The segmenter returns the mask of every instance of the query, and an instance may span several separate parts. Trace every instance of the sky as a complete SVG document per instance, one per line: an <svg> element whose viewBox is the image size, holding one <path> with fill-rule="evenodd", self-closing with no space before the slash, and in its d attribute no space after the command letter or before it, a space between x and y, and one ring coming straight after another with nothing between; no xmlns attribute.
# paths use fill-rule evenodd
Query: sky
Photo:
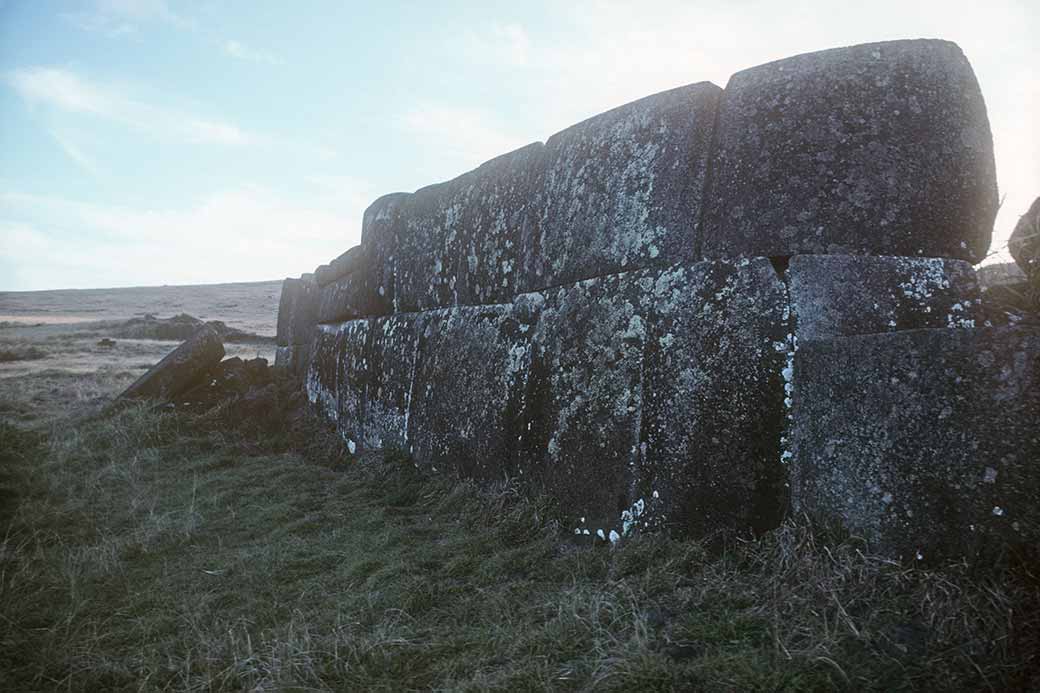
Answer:
<svg viewBox="0 0 1040 693"><path fill-rule="evenodd" d="M1040 189L1040 3L1036 0L945 1L731 0L456 2L339 2L119 0L0 0L0 291L275 280L309 271L359 242L362 210L378 196L450 179L501 153L548 136L580 120L657 91L705 79L723 86L733 72L768 61L825 48L899 38L943 38L957 42L971 61L984 92L994 137L1001 205L992 248L998 250Z"/></svg>

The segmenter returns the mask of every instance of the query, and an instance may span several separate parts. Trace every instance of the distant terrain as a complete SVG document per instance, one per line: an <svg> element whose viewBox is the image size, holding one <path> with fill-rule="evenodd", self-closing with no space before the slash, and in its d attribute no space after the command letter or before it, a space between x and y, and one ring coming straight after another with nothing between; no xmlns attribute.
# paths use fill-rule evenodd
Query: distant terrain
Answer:
<svg viewBox="0 0 1040 693"><path fill-rule="evenodd" d="M274 336L281 280L260 282L181 286L134 287L125 288L18 292L0 292L0 323L41 324L78 323L103 320L124 320L149 314L165 318L184 312L203 320L220 320L235 328L265 336Z"/></svg>

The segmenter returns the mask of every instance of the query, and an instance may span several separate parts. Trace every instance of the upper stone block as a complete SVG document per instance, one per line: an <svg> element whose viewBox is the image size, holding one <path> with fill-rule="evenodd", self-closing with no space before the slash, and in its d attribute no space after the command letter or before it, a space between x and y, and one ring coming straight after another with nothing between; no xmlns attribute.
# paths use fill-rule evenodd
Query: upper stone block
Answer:
<svg viewBox="0 0 1040 693"><path fill-rule="evenodd" d="M910 40L867 44L806 54L747 69L732 76L721 100L702 251L705 256L786 256L798 254L858 254L949 257L978 262L988 249L998 202L991 132L982 95L971 67L957 44L935 40Z"/></svg>
<svg viewBox="0 0 1040 693"><path fill-rule="evenodd" d="M662 92L614 109L573 126L550 137L545 146L545 168L539 219L525 250L526 290L537 290L597 276L659 264L679 262L694 256L713 126L721 89L712 83L702 82Z"/></svg>
<svg viewBox="0 0 1040 693"><path fill-rule="evenodd" d="M396 261L395 309L398 313L462 305L485 304L510 300L519 290L521 248L538 194L538 189L544 145L535 143L498 157L455 179L420 189L402 202Z"/></svg>

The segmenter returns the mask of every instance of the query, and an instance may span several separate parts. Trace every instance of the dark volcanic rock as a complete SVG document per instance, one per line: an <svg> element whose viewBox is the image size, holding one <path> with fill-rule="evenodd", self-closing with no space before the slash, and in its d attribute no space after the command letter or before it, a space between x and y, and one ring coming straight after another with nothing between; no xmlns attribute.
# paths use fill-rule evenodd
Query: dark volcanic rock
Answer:
<svg viewBox="0 0 1040 693"><path fill-rule="evenodd" d="M331 265L325 264L316 268L314 272L315 280L319 287L322 287L336 279L337 275Z"/></svg>
<svg viewBox="0 0 1040 693"><path fill-rule="evenodd" d="M868 44L796 56L733 74L720 103L717 138L704 231L704 255L714 257L741 255L850 254L950 257L979 262L987 251L998 203L991 133L981 92L969 63L955 44L932 39Z"/></svg>
<svg viewBox="0 0 1040 693"><path fill-rule="evenodd" d="M396 311L406 312L461 305L492 303L511 299L522 286L521 260L523 239L530 235L531 217L535 216L544 145L535 143L494 159L455 179L419 190L402 202L396 269Z"/></svg>
<svg viewBox="0 0 1040 693"><path fill-rule="evenodd" d="M280 300L277 324L277 334L276 338L278 346L291 346L310 343L314 335L320 298L318 286L312 274L307 274L298 279L289 278L284 281Z"/></svg>
<svg viewBox="0 0 1040 693"><path fill-rule="evenodd" d="M514 318L511 304L449 309L426 315L415 367L408 429L409 449L417 461L435 468L452 467L467 476L482 479L515 478L520 431L519 397L522 393L530 356L526 326Z"/></svg>
<svg viewBox="0 0 1040 693"><path fill-rule="evenodd" d="M113 329L112 334L122 339L146 339L180 341L188 339L204 325L211 327L223 342L270 342L272 338L261 336L230 327L221 321L204 321L191 315L183 313L169 318L159 318L151 314L129 320Z"/></svg>
<svg viewBox="0 0 1040 693"><path fill-rule="evenodd" d="M882 257L822 255L803 255L792 258L787 272L792 312L795 319L797 338L802 340L898 331L917 328L982 326L980 294L974 269L965 261L933 258Z"/></svg>
<svg viewBox="0 0 1040 693"><path fill-rule="evenodd" d="M368 316L372 306L369 277L364 271L356 271L347 274L320 288L320 292L317 318L320 323L334 323Z"/></svg>
<svg viewBox="0 0 1040 693"><path fill-rule="evenodd" d="M550 137L545 146L545 168L540 217L525 248L526 290L535 290L620 271L687 260L696 255L704 182L720 88L704 81L652 95L581 122Z"/></svg>
<svg viewBox="0 0 1040 693"><path fill-rule="evenodd" d="M220 339L211 327L203 327L188 340L175 349L125 390L119 397L124 398L151 398L167 400L176 397L190 388L206 377L210 369L219 364L224 355L224 349Z"/></svg>
<svg viewBox="0 0 1040 693"><path fill-rule="evenodd" d="M872 550L909 559L922 555L926 559L972 557L998 550L1004 542L1022 545L1040 540L1040 425L1040 330L984 329L924 330L823 340L803 345L796 353L791 481L794 511L839 523L870 542Z"/></svg>
<svg viewBox="0 0 1040 693"><path fill-rule="evenodd" d="M374 316L391 314L396 311L396 278L402 219L401 207L410 197L410 193L392 193L379 198L366 209L363 216L360 269L364 273L363 298L359 302L365 309L365 314Z"/></svg>
<svg viewBox="0 0 1040 693"><path fill-rule="evenodd" d="M362 266L363 261L361 245L357 245L349 249L333 260L330 264L336 279L357 270Z"/></svg>
<svg viewBox="0 0 1040 693"><path fill-rule="evenodd" d="M1035 285L1040 286L1040 196L1033 203L1025 214L1021 216L1009 240L1008 246L1011 254L1022 269Z"/></svg>
<svg viewBox="0 0 1040 693"><path fill-rule="evenodd" d="M310 361L306 373L306 388L309 400L318 406L326 418L337 423L338 430L348 442L351 453L355 452L363 434L365 406L368 382L371 371L367 364L369 354L368 341L372 320L355 320L331 326L323 325L318 328L313 348L313 357Z"/></svg>

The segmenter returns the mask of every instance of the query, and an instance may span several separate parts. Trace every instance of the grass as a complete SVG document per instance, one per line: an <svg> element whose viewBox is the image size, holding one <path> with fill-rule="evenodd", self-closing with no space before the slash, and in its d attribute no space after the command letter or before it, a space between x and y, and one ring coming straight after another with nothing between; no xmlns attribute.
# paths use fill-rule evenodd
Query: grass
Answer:
<svg viewBox="0 0 1040 693"><path fill-rule="evenodd" d="M962 564L916 570L864 554L854 539L839 540L793 523L756 540L729 538L717 548L655 536L638 537L617 548L579 543L562 531L549 500L523 497L511 484L480 488L466 481L421 473L402 454L349 458L333 435L309 418L237 421L232 410L193 416L137 406L104 416L86 404L75 419L65 411L26 425L0 422L0 690L349 691L448 690L456 691L603 690L774 691L1025 690L1040 685L1040 586L1027 567L977 572Z"/></svg>

